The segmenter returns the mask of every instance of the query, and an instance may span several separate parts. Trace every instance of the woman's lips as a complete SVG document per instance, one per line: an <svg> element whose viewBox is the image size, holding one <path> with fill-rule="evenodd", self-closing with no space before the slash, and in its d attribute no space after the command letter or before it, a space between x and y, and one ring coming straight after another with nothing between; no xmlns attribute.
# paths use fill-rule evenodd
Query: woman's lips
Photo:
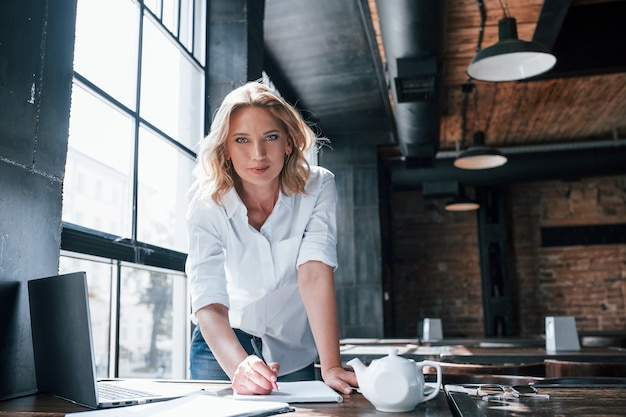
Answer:
<svg viewBox="0 0 626 417"><path fill-rule="evenodd" d="M262 174L266 172L269 168L269 166L265 166L263 167L255 167L250 169L253 173L258 174Z"/></svg>

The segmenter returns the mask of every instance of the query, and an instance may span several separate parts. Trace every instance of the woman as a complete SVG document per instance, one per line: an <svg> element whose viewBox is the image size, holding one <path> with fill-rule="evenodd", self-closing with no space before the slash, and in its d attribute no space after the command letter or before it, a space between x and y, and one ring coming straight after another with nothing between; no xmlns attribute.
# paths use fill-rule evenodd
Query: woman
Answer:
<svg viewBox="0 0 626 417"><path fill-rule="evenodd" d="M191 374L193 379L230 379L235 392L245 394L268 394L278 381L315 379L314 361L319 357L323 381L339 392L349 394L357 384L355 375L341 367L334 287L334 270L337 266L336 243L336 189L332 173L322 167L310 167L304 155L318 140L296 110L262 84L252 81L228 94L215 115L210 133L202 143L195 172L197 189L188 210L189 254L186 269L190 279L193 319L197 324L191 346ZM252 354L256 343L258 356Z"/></svg>

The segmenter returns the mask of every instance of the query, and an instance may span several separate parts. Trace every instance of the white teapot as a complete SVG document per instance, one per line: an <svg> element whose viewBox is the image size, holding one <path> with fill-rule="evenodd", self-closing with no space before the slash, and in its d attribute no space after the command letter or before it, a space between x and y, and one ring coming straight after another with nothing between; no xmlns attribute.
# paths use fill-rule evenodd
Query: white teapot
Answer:
<svg viewBox="0 0 626 417"><path fill-rule="evenodd" d="M403 358L398 356L398 349L391 349L389 355L373 361L367 368L357 357L347 362L355 371L360 391L368 401L372 403L378 411L389 412L405 412L412 411L418 404L434 398L439 392L442 377L440 364L430 361L422 361L417 363L413 360ZM427 365L435 367L437 371L436 389L431 393L425 395L425 382L422 368Z"/></svg>

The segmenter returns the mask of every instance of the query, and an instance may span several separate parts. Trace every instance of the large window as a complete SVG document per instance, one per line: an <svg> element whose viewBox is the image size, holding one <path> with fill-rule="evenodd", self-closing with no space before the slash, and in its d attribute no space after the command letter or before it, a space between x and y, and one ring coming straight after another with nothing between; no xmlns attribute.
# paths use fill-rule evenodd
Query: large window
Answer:
<svg viewBox="0 0 626 417"><path fill-rule="evenodd" d="M124 377L167 378L186 379L187 359L187 341L190 337L190 327L186 326L189 316L186 283L183 273L63 251L60 261L60 273L87 271L92 332L97 374L100 378L119 376Z"/></svg>
<svg viewBox="0 0 626 417"><path fill-rule="evenodd" d="M194 149L204 133L206 26L206 0L78 0L75 47L74 76L67 161L64 182L61 272L87 270L94 342L99 376L128 377L133 376L185 378L186 374L185 354L188 341L186 279L183 272L186 251L185 216L195 157Z"/></svg>

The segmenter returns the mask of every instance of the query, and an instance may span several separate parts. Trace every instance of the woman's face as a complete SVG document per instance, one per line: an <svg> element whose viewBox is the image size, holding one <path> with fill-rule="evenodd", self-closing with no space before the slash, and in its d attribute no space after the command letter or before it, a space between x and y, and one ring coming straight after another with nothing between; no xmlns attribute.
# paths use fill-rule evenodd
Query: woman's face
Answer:
<svg viewBox="0 0 626 417"><path fill-rule="evenodd" d="M236 110L231 114L229 128L229 132L226 144L227 156L232 162L233 167L241 179L243 185L253 185L257 186L270 185L276 182L283 167L286 155L292 152L292 146L287 135L279 121L274 118L266 109L255 107L244 107Z"/></svg>

